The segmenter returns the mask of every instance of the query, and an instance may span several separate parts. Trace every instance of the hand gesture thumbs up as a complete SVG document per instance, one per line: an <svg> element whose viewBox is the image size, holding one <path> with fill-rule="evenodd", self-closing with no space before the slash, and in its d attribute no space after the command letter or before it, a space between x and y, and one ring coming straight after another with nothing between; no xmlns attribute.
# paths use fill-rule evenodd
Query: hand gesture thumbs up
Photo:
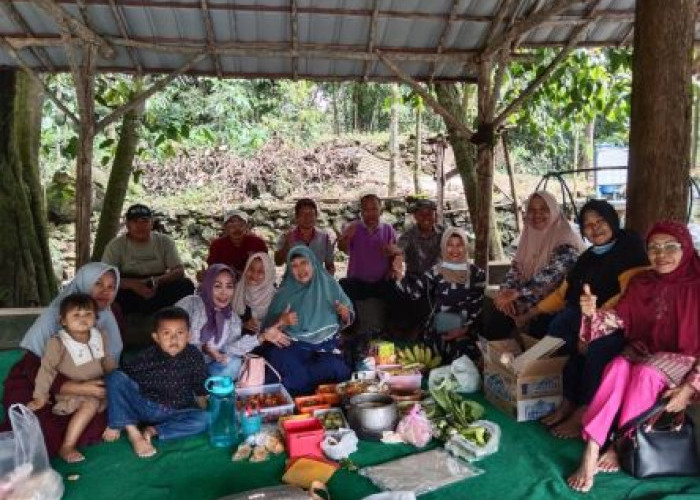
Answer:
<svg viewBox="0 0 700 500"><path fill-rule="evenodd" d="M580 298L580 305L582 314L586 316L592 316L596 309L596 305L597 297L592 294L589 284L583 284L583 293Z"/></svg>

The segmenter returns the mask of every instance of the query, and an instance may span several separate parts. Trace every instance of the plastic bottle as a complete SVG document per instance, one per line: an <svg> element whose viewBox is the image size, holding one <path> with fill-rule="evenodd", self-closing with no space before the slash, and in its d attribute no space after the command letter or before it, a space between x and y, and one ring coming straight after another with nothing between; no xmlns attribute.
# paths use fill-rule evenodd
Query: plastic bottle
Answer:
<svg viewBox="0 0 700 500"><path fill-rule="evenodd" d="M209 429L209 434L210 444L215 447L231 447L237 445L238 437L235 392L235 386L231 377L227 376L212 376L205 381L205 387L210 395L208 403Z"/></svg>

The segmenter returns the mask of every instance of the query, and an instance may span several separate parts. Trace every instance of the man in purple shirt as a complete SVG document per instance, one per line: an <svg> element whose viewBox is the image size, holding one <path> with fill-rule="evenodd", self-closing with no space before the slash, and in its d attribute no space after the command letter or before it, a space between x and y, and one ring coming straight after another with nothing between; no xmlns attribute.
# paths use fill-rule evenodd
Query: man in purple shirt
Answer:
<svg viewBox="0 0 700 500"><path fill-rule="evenodd" d="M349 266L346 278L340 280L341 285L349 297L353 300L361 300L371 297L385 298L393 289L387 280L393 258L402 252L396 247L397 236L395 231L391 225L380 222L381 206L381 200L375 194L367 194L360 199L361 219L347 225L337 242L338 248L349 255Z"/></svg>

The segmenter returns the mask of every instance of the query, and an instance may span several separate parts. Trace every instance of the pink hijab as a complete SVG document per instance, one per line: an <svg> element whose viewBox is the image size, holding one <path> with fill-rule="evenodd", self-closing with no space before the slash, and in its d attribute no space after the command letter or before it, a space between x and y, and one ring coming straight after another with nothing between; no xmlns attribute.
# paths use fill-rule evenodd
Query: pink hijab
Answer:
<svg viewBox="0 0 700 500"><path fill-rule="evenodd" d="M524 227L513 263L518 270L523 280L526 281L539 272L549 261L555 249L563 245L569 245L582 252L586 247L581 237L573 231L568 221L559 207L557 202L553 195L545 191L538 191L529 196L526 207L536 195L544 200L549 209L550 217L547 226L541 230L534 229L526 216L524 220Z"/></svg>

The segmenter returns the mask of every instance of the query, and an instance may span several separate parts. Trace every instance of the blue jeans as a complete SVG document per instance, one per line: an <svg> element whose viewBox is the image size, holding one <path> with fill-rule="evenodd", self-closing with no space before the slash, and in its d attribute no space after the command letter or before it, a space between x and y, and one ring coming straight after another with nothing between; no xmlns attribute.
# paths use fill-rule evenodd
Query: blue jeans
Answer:
<svg viewBox="0 0 700 500"><path fill-rule="evenodd" d="M203 410L191 408L183 409L173 409L144 397L140 392L138 384L118 369L106 377L107 398L108 426L114 429L122 429L128 425L150 424L154 426L160 439L173 439L203 433L207 427L207 413Z"/></svg>
<svg viewBox="0 0 700 500"><path fill-rule="evenodd" d="M220 363L213 360L207 363L207 367L209 375L214 376L229 376L236 382L242 363L242 358L234 355L229 355L230 357L227 363Z"/></svg>

